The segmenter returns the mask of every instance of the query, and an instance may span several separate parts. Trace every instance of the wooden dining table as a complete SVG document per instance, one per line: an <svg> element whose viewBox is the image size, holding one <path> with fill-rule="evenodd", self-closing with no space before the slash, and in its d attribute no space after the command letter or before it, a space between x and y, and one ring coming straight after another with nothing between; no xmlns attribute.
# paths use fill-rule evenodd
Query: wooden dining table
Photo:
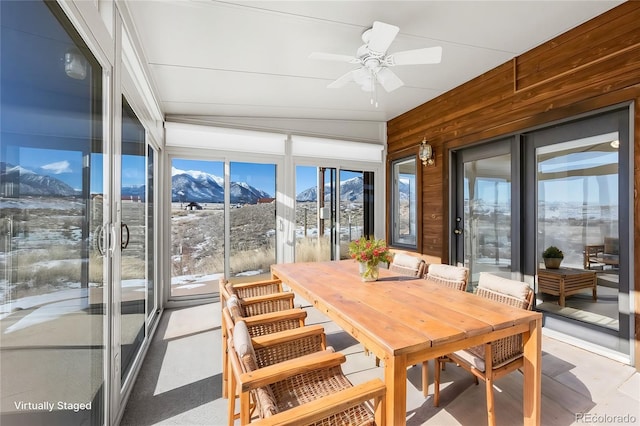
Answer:
<svg viewBox="0 0 640 426"><path fill-rule="evenodd" d="M362 282L358 272L358 264L351 260L338 261L277 264L271 266L272 277L279 279L338 325L384 362L384 380L386 387L385 417L387 426L406 425L406 393L407 367L449 353L515 334L522 334L524 346L523 415L525 425L539 425L541 394L541 313L519 309L420 279L402 276L382 268L377 282Z"/></svg>

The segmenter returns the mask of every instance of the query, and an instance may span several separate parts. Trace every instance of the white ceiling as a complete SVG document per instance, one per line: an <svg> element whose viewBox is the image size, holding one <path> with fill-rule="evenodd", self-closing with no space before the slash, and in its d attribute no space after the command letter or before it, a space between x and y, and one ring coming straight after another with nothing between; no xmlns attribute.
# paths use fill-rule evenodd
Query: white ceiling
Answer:
<svg viewBox="0 0 640 426"><path fill-rule="evenodd" d="M154 0L126 2L137 32L160 107L165 115L199 115L233 117L290 118L358 120L385 122L409 110L618 5L623 1L269 1ZM353 55L362 43L361 35L374 21L380 21L398 26L400 31L387 53L426 47L443 46L442 63L435 65L394 66L393 71L405 82L404 86L390 93L378 90L378 108L370 105L370 95L353 82L340 89L328 89L326 85L357 66L347 63L314 60L307 57L312 51Z"/></svg>

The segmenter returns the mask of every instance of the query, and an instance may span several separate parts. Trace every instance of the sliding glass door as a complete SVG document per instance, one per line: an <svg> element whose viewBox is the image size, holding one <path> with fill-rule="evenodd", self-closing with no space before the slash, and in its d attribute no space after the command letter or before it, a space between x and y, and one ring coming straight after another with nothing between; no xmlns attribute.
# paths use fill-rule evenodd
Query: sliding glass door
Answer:
<svg viewBox="0 0 640 426"><path fill-rule="evenodd" d="M514 207L512 197L513 186L511 144L511 140L504 140L480 147L465 150L458 155L457 204L453 234L458 262L469 268L472 286L476 285L480 272L489 272L511 278L512 268L512 236L513 227L511 211Z"/></svg>
<svg viewBox="0 0 640 426"><path fill-rule="evenodd" d="M296 201L295 258L297 262L338 260L348 258L348 242L373 234L374 220L373 216L374 194L373 172L334 168L330 167L304 166L300 165L296 167Z"/></svg>
<svg viewBox="0 0 640 426"><path fill-rule="evenodd" d="M103 139L102 69L55 2L26 1L22 2L1 2L1 55L0 184L0 425L99 425L105 422L105 374L108 283L105 279L103 226L108 213L105 208L104 195L108 186L104 180L105 146ZM69 58L69 66L65 66L64 58Z"/></svg>
<svg viewBox="0 0 640 426"><path fill-rule="evenodd" d="M153 284L153 257L148 257L153 246L153 233L148 231L148 223L153 223L153 210L148 195L153 186L153 174L149 172L153 170L153 157L148 155L149 150L146 143L145 130L129 104L123 98L122 117L121 195L120 258L120 356L121 364L120 368L122 385L130 371L139 352L146 334L147 291Z"/></svg>
<svg viewBox="0 0 640 426"><path fill-rule="evenodd" d="M530 173L527 190L534 214L532 218L536 237L530 244L536 251L530 255L528 268L537 274L537 308L547 314L546 327L573 334L580 323L591 330L580 334L582 338L620 352L628 352L630 327L629 308L629 248L633 241L630 237L630 188L628 156L628 113L623 111L604 114L582 121L530 133L526 138L528 151L526 168ZM558 247L564 255L559 269L551 269L545 266L542 256L543 251L550 246Z"/></svg>
<svg viewBox="0 0 640 426"><path fill-rule="evenodd" d="M242 277L269 276L271 266L276 260L276 165L272 163L242 162L186 159L177 157L172 159L171 222L171 297L215 295L218 291L218 279L223 276L232 281L247 279Z"/></svg>
<svg viewBox="0 0 640 426"><path fill-rule="evenodd" d="M350 242L373 234L373 202L374 198L373 185L373 173L360 171L346 170L339 170L339 222L340 226L338 235L339 243L339 257L336 259L345 259L349 258L349 254L348 247Z"/></svg>
<svg viewBox="0 0 640 426"><path fill-rule="evenodd" d="M296 166L296 221L295 258L297 262L316 261L327 261L335 258L335 226L337 218L336 209L336 184L337 172L335 168L308 166Z"/></svg>
<svg viewBox="0 0 640 426"><path fill-rule="evenodd" d="M472 284L477 282L479 273L484 271L529 281L536 292L536 308L546 314L544 326L628 355L632 320L629 316L629 297L632 208L630 204L633 186L630 179L628 111L622 110L593 116L577 121L462 150L455 153L455 209L451 220L453 260L470 268ZM542 254L550 246L560 249L564 256L559 269L546 266Z"/></svg>

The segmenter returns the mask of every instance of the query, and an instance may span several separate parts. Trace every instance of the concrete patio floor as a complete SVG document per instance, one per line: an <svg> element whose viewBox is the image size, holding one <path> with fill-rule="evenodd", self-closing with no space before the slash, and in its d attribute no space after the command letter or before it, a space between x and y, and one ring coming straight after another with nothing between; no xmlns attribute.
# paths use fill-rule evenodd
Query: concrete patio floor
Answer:
<svg viewBox="0 0 640 426"><path fill-rule="evenodd" d="M220 303L214 303L194 307L165 310L124 412L121 425L227 425L227 400L221 397ZM559 341L543 334L542 425L547 426L622 424L640 424L640 375L632 367ZM471 375L451 364L442 374L441 401L440 407L433 407L432 396L434 362L430 362L430 397L422 397L420 365L408 369L407 394L407 425L477 425L486 424L485 390L483 385L476 386ZM308 312L307 324L321 323L325 328L328 343L348 357L343 369L354 384L375 377L383 378L383 367L375 367L375 356L365 356L363 346L313 308L305 306ZM513 373L497 381L495 391L498 425L522 425L522 374Z"/></svg>

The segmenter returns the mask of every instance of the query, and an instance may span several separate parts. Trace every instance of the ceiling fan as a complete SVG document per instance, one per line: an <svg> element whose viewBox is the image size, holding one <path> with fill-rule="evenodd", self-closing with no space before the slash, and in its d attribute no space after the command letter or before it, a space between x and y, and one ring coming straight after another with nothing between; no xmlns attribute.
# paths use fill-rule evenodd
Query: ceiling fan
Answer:
<svg viewBox="0 0 640 426"><path fill-rule="evenodd" d="M316 52L310 54L309 58L314 59L338 61L361 65L360 67L348 72L327 86L329 88L340 88L350 82L354 82L361 86L362 90L372 93L371 103L378 104L375 100L376 81L388 92L395 90L404 84L400 78L388 68L401 65L435 64L441 61L442 50L441 46L404 51L387 54L387 50L399 32L399 27L381 22L375 21L371 27L363 32L362 37L364 44L358 48L355 57L347 55Z"/></svg>

